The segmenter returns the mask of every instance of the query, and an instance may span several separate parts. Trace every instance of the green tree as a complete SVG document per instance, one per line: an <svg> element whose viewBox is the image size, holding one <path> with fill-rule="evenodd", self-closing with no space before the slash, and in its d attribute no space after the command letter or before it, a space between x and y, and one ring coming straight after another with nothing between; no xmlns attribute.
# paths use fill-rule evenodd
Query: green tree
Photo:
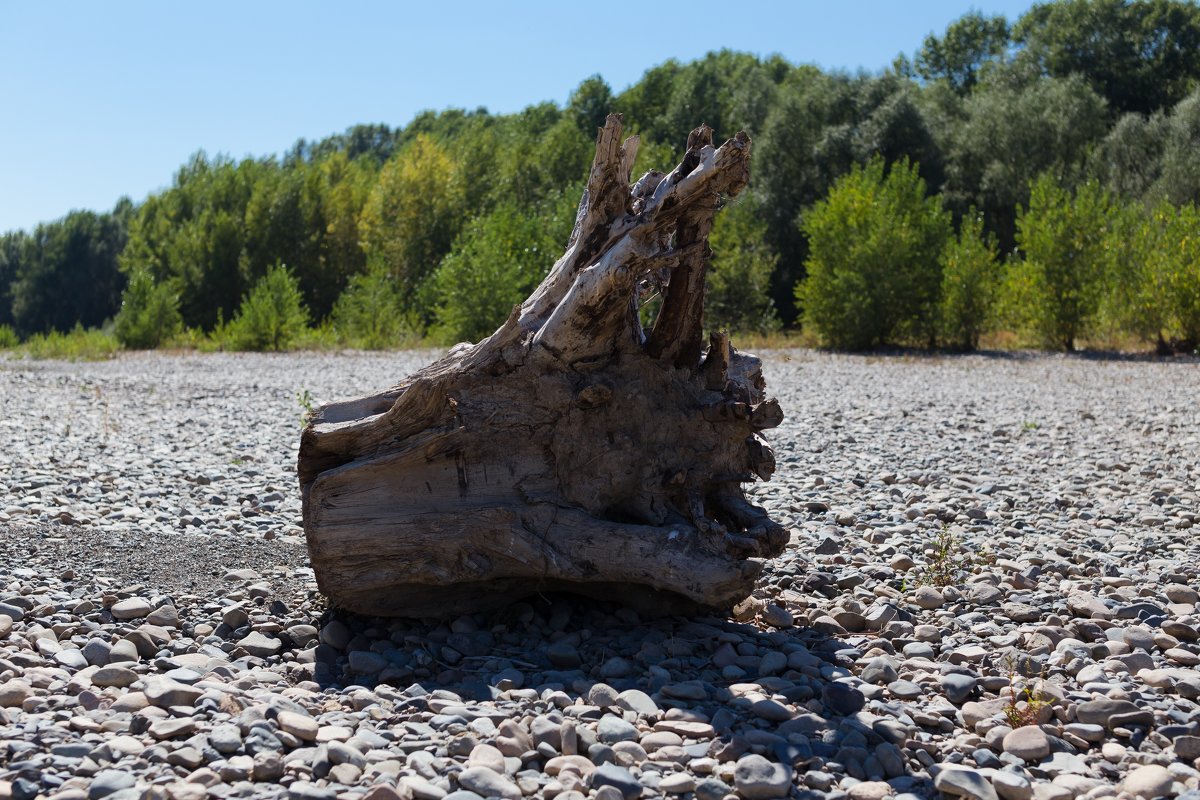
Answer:
<svg viewBox="0 0 1200 800"><path fill-rule="evenodd" d="M1160 178L1167 119L1161 111L1147 117L1139 113L1131 112L1120 117L1108 132L1093 154L1092 174L1105 183L1109 190L1121 197L1138 198L1147 196Z"/></svg>
<svg viewBox="0 0 1200 800"><path fill-rule="evenodd" d="M463 232L432 278L429 291L436 310L435 335L445 340L476 341L492 333L507 317L514 307L528 296L546 274L560 254L573 225L575 213L574 192L569 191L541 209L524 210L510 203L502 203L487 215L473 220Z"/></svg>
<svg viewBox="0 0 1200 800"><path fill-rule="evenodd" d="M1165 201L1149 209L1139 200L1118 201L1115 197L1110 211L1106 247L1108 254L1107 273L1098 316L1099 322L1109 334L1130 333L1151 341L1164 342L1171 315L1166 302L1165 272L1163 255L1171 249L1168 237L1176 209Z"/></svg>
<svg viewBox="0 0 1200 800"><path fill-rule="evenodd" d="M140 269L131 275L123 295L120 309L115 318L115 336L124 347L135 349L153 349L167 342L182 329L182 319L180 315L178 295L168 283L156 283L148 271Z"/></svg>
<svg viewBox="0 0 1200 800"><path fill-rule="evenodd" d="M855 166L848 175L837 181L827 197L802 216L802 225L811 245L806 280L797 285L797 299L803 309L805 324L813 327L825 343L837 348L858 349L905 340L932 343L936 333L936 316L941 280L939 257L950 234L950 218L935 199L926 196L926 187L915 166L902 160L886 171L882 158L875 157L864 167Z"/></svg>
<svg viewBox="0 0 1200 800"><path fill-rule="evenodd" d="M27 234L22 231L11 231L0 236L0 326L12 327L14 323L12 312L12 287L22 270L23 259L27 245Z"/></svg>
<svg viewBox="0 0 1200 800"><path fill-rule="evenodd" d="M1179 103L1164 123L1160 174L1153 191L1159 197L1163 197L1178 205L1189 203L1200 203L1200 88Z"/></svg>
<svg viewBox="0 0 1200 800"><path fill-rule="evenodd" d="M1081 76L1118 113L1133 112L1147 114L1176 105L1200 80L1200 6L1179 0L1058 0L1036 4L1019 19L1013 30L1013 39L1024 47L1018 58L1031 63L1043 74L1053 77Z"/></svg>
<svg viewBox="0 0 1200 800"><path fill-rule="evenodd" d="M1200 212L1193 203L1178 207L1163 201L1147 212L1139 206L1130 208L1127 217L1134 223L1115 233L1119 270L1115 305L1122 313L1117 319L1133 332L1156 341L1161 350L1167 350L1172 344L1176 349L1193 350L1200 344Z"/></svg>
<svg viewBox="0 0 1200 800"><path fill-rule="evenodd" d="M268 269L265 275L256 283L245 297L229 327L230 344L234 349L260 351L264 350L279 351L285 350L303 333L309 318L297 280L286 266L277 264Z"/></svg>
<svg viewBox="0 0 1200 800"><path fill-rule="evenodd" d="M1184 348L1194 350L1200 347L1200 209L1193 203L1179 208L1171 223L1167 238L1167 247L1163 248L1161 256L1166 263L1159 270L1166 273L1167 304L1171 314L1174 329Z"/></svg>
<svg viewBox="0 0 1200 800"><path fill-rule="evenodd" d="M1095 322L1101 303L1110 264L1109 238L1112 215L1111 197L1094 180L1083 184L1073 193L1049 174L1042 174L1032 185L1028 206L1021 209L1017 222L1017 242L1025 257L1011 272L1013 279L1011 303L1019 318L1031 326L1046 345L1070 351Z"/></svg>
<svg viewBox="0 0 1200 800"><path fill-rule="evenodd" d="M120 257L121 270L127 274L146 268L157 281L173 281L180 295L180 310L186 324L210 331L219 317L230 318L243 294L257 276L249 274L246 247L245 212L259 178L273 167L270 163L247 159L237 163L223 156L210 159L201 151L177 172L172 187L144 202L130 224L129 242Z"/></svg>
<svg viewBox="0 0 1200 800"><path fill-rule="evenodd" d="M385 165L363 209L360 221L360 232L368 260L377 260L387 265L407 299L426 276L430 274L448 251L463 223L463 189L458 179L456 167L445 148L425 134L419 134Z"/></svg>
<svg viewBox="0 0 1200 800"><path fill-rule="evenodd" d="M747 193L717 215L709 240L713 254L707 276L707 294L705 304L705 323L708 328L767 333L778 329L780 325L770 294L770 281L778 259L766 240L766 224L754 198Z"/></svg>
<svg viewBox="0 0 1200 800"><path fill-rule="evenodd" d="M365 272L352 277L347 288L338 298L332 313L333 325L339 339L365 349L384 349L395 346L408 327L400 293L393 278L382 264L374 264Z"/></svg>
<svg viewBox="0 0 1200 800"><path fill-rule="evenodd" d="M982 217L972 212L963 218L958 235L947 239L942 255L941 309L939 317L942 341L949 346L964 350L973 350L978 347L980 335L991 318L998 281L998 265L994 242L984 231Z"/></svg>
<svg viewBox="0 0 1200 800"><path fill-rule="evenodd" d="M998 78L984 81L964 103L965 120L955 128L949 147L944 192L947 205L958 214L965 214L972 205L984 214L987 228L996 236L1001 253L1010 251L1015 241L1016 207L1027 203L1030 182L1039 174L1049 171L1068 183L1083 173L1089 147L1104 136L1106 114L1103 101L1079 77L1041 80L1027 86L1013 85Z"/></svg>
<svg viewBox="0 0 1200 800"><path fill-rule="evenodd" d="M1002 60L1010 47L1010 35L1008 23L1002 15L988 17L976 11L971 11L950 24L941 38L932 34L926 37L913 63L918 74L927 81L943 80L959 95L968 95L976 85L980 71L986 64Z"/></svg>
<svg viewBox="0 0 1200 800"><path fill-rule="evenodd" d="M133 208L128 200L122 200L111 214L103 214L87 211L76 211L57 221L40 225L28 236L20 237L20 254L17 260L17 270L10 288L12 301L11 312L15 328L23 335L71 330L74 326L97 327L113 316L118 309L125 279L118 268L118 257L126 243L126 225Z"/></svg>
<svg viewBox="0 0 1200 800"><path fill-rule="evenodd" d="M603 126L607 115L614 110L614 96L610 88L600 75L593 75L582 82L571 95L566 108L567 115L579 131L589 140L595 137L597 129Z"/></svg>

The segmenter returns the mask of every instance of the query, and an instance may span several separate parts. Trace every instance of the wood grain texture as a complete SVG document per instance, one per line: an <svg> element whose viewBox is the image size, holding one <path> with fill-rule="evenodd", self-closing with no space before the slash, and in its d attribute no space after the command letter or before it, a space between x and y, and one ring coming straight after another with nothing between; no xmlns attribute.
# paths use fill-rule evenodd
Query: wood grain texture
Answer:
<svg viewBox="0 0 1200 800"><path fill-rule="evenodd" d="M704 274L711 254L706 241L722 198L741 191L749 177L750 140L742 132L715 149L707 125L693 130L684 159L670 174L651 172L630 183L638 139L622 139L620 115L610 115L597 137L595 156L568 246L540 285L494 334L477 344L464 344L387 391L318 408L302 434L298 465L306 536L318 585L335 606L367 614L414 616L456 614L540 591L564 589L652 604L672 602L726 609L750 594L763 557L778 555L788 538L784 529L746 499L741 484L772 475L775 457L759 432L780 424L783 411L766 396L759 360L734 350L726 334L713 334L706 353L702 337ZM639 291L662 282L663 308L648 335L636 314Z"/></svg>

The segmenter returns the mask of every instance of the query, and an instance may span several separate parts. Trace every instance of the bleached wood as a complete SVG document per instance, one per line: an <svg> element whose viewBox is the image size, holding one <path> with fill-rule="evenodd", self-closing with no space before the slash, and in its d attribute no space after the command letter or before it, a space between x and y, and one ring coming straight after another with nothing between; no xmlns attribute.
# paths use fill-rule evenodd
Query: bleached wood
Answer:
<svg viewBox="0 0 1200 800"><path fill-rule="evenodd" d="M621 139L621 117L611 114L597 136L595 156L568 246L540 285L494 334L477 344L464 344L387 391L319 408L302 434L298 466L306 535L318 584L335 605L363 613L416 616L456 613L538 591L563 589L657 602L673 599L725 609L749 595L764 558L781 552L787 533L744 496L741 483L771 477L775 458L759 432L780 424L779 404L766 398L759 360L733 350L727 335L715 334L704 354L701 333L708 232L722 196L736 194L748 181L750 139L741 133L715 149L706 125L693 132L682 162L668 174L648 173L630 185L638 138ZM635 314L639 287L668 275L660 316L647 336Z"/></svg>

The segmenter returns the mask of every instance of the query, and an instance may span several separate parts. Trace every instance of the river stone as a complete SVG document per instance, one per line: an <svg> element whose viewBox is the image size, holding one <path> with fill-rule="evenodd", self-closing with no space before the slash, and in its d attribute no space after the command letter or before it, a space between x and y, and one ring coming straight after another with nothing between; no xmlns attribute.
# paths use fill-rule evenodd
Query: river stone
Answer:
<svg viewBox="0 0 1200 800"><path fill-rule="evenodd" d="M664 777L660 782L658 787L659 791L669 794L682 794L694 791L696 787L696 781L694 777L684 772L675 772Z"/></svg>
<svg viewBox="0 0 1200 800"><path fill-rule="evenodd" d="M1178 758L1191 762L1200 757L1200 736L1190 735L1182 735L1176 737L1173 741L1172 746Z"/></svg>
<svg viewBox="0 0 1200 800"><path fill-rule="evenodd" d="M892 794L892 788L888 783L881 781L864 781L851 786L848 790L849 797L853 800L884 800Z"/></svg>
<svg viewBox="0 0 1200 800"><path fill-rule="evenodd" d="M1029 800L1033 795L1033 786L1029 779L1023 775L1001 769L995 772L992 777L992 784L993 788L1001 800Z"/></svg>
<svg viewBox="0 0 1200 800"><path fill-rule="evenodd" d="M925 585L917 588L912 597L912 601L922 609L929 610L940 608L945 602L943 594L936 587Z"/></svg>
<svg viewBox="0 0 1200 800"><path fill-rule="evenodd" d="M940 770L934 780L934 788L946 794L970 798L974 800L999 800L996 791L983 775L976 771L962 768L947 767Z"/></svg>
<svg viewBox="0 0 1200 800"><path fill-rule="evenodd" d="M258 631L253 631L245 637L238 641L238 645L252 656L263 658L269 658L279 652L282 647L282 642L278 639L269 637Z"/></svg>
<svg viewBox="0 0 1200 800"><path fill-rule="evenodd" d="M634 800L641 795L643 787L629 770L614 763L609 762L600 765L591 775L591 785L595 789L606 786L610 786L618 790L625 800Z"/></svg>
<svg viewBox="0 0 1200 800"><path fill-rule="evenodd" d="M734 771L735 788L738 794L747 800L765 800L786 797L790 790L792 779L792 770L771 762L761 755L751 754L739 759Z"/></svg>
<svg viewBox="0 0 1200 800"><path fill-rule="evenodd" d="M940 684L943 692L947 698L956 705L966 702L973 694L978 684L977 678L960 673L948 673L940 677Z"/></svg>
<svg viewBox="0 0 1200 800"><path fill-rule="evenodd" d="M617 707L634 712L641 717L657 717L661 715L661 711L651 697L641 690L630 689L622 692L617 696L615 703Z"/></svg>
<svg viewBox="0 0 1200 800"><path fill-rule="evenodd" d="M92 684L99 687L111 687L124 688L129 686L140 678L132 669L120 666L103 666L92 673L91 680Z"/></svg>
<svg viewBox="0 0 1200 800"><path fill-rule="evenodd" d="M500 797L510 800L520 800L522 793L519 787L505 776L485 767L470 767L458 773L458 782L460 786L485 798Z"/></svg>
<svg viewBox="0 0 1200 800"><path fill-rule="evenodd" d="M838 716L849 716L861 710L865 704L865 697L862 692L844 683L838 682L824 684L821 690L821 696L824 704L829 711Z"/></svg>
<svg viewBox="0 0 1200 800"><path fill-rule="evenodd" d="M1107 728L1112 728L1111 721L1114 716L1139 712L1141 709L1135 704L1129 701L1109 698L1101 698L1079 703L1077 707L1077 721L1081 723L1103 725Z"/></svg>
<svg viewBox="0 0 1200 800"><path fill-rule="evenodd" d="M1050 754L1051 746L1048 736L1039 728L1035 726L1029 725L1014 729L1004 737L1002 744L1003 751L1029 762L1039 761Z"/></svg>
<svg viewBox="0 0 1200 800"><path fill-rule="evenodd" d="M1173 780L1167 769L1159 765L1153 764L1138 767L1130 772L1122 783L1122 790L1134 796L1144 798L1148 800L1170 794Z"/></svg>
<svg viewBox="0 0 1200 800"><path fill-rule="evenodd" d="M874 684L888 684L898 679L898 672L893 659L880 656L872 659L863 667L860 677L864 682Z"/></svg>
<svg viewBox="0 0 1200 800"><path fill-rule="evenodd" d="M636 741L638 737L638 731L636 727L622 718L615 715L610 714L601 718L597 727L597 737L599 741L608 744L625 741Z"/></svg>
<svg viewBox="0 0 1200 800"><path fill-rule="evenodd" d="M154 609L147 615L147 622L156 626L178 628L180 621L179 612L173 605L167 604Z"/></svg>
<svg viewBox="0 0 1200 800"><path fill-rule="evenodd" d="M98 772L92 777L88 786L88 800L97 800L122 790L133 788L136 784L136 780L133 774L124 769L106 769Z"/></svg>
<svg viewBox="0 0 1200 800"><path fill-rule="evenodd" d="M306 715L291 711L280 711L276 716L276 723L280 730L307 742L315 741L319 730L319 725L317 721Z"/></svg>
<svg viewBox="0 0 1200 800"><path fill-rule="evenodd" d="M220 753L225 754L235 753L242 747L242 737L239 729L235 724L223 723L214 726L208 735L209 741L213 748Z"/></svg>
<svg viewBox="0 0 1200 800"><path fill-rule="evenodd" d="M150 704L164 709L176 706L193 706L198 699L204 694L204 690L191 686L160 676L152 676L145 679L145 687L143 691L147 700Z"/></svg>
<svg viewBox="0 0 1200 800"><path fill-rule="evenodd" d="M1111 619L1112 613L1098 597L1087 593L1078 592L1070 594L1067 598L1067 606L1069 611L1076 616L1086 618Z"/></svg>
<svg viewBox="0 0 1200 800"><path fill-rule="evenodd" d="M25 700L33 695L32 687L23 681L11 680L0 685L0 708L18 708L23 704Z"/></svg>
<svg viewBox="0 0 1200 800"><path fill-rule="evenodd" d="M115 619L122 620L129 620L143 618L150 614L153 608L149 601L143 598L134 597L119 601L110 608L110 612Z"/></svg>

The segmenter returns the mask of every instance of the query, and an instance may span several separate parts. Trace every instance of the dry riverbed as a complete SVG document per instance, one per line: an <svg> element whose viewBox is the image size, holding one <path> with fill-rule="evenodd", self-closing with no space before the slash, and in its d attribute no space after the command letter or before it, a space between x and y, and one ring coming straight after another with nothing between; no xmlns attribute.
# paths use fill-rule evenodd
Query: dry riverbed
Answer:
<svg viewBox="0 0 1200 800"><path fill-rule="evenodd" d="M428 361L432 354L130 355L99 363L0 361L0 674L0 798L143 798L255 797L474 800L485 797L620 800L669 796L688 800L961 796L1005 800L1176 796L1200 800L1200 499L1200 364L1050 356L850 357L789 350L766 355L766 377L789 417L773 434L780 472L753 493L792 529L792 545L765 568L756 598L737 618L654 618L580 599L552 596L444 622L373 620L327 614L306 562L294 465L303 406L384 387Z"/></svg>

